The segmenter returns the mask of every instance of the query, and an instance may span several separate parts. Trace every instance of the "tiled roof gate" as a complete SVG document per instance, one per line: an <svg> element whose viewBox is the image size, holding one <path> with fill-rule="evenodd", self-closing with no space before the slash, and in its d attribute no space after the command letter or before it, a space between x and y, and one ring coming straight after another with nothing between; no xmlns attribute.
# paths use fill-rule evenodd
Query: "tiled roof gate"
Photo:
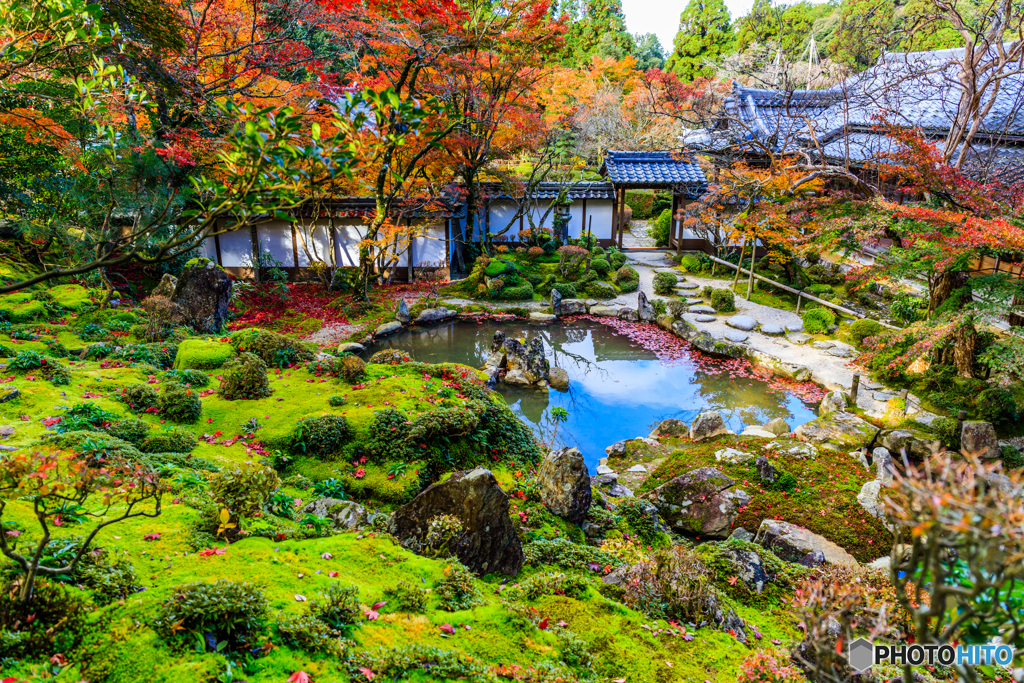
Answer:
<svg viewBox="0 0 1024 683"><path fill-rule="evenodd" d="M615 190L615 217L613 221L613 240L617 234L618 244L621 249L625 214L625 189L669 189L673 192L672 217L670 228L670 247L673 243L678 251L682 249L682 234L677 235L678 222L675 217L682 199L685 204L698 198L706 191L707 182L703 171L694 158L686 153L677 151L631 151L609 150L599 173L610 181Z"/></svg>

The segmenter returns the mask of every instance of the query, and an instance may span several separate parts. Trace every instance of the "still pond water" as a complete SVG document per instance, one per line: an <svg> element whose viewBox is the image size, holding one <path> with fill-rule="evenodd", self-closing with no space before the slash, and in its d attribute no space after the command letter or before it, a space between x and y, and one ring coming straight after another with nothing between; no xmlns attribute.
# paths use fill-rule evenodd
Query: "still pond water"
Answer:
<svg viewBox="0 0 1024 683"><path fill-rule="evenodd" d="M593 472L608 445L626 439L647 435L662 419L675 418L689 423L703 410L719 410L730 429L739 432L747 425L758 425L780 416L793 428L817 417L814 408L795 395L770 388L767 382L726 372L715 372L715 361L688 356L669 362L660 361L656 354L608 326L588 320L574 320L557 326L517 321L456 322L406 328L366 349L365 358L384 348L403 349L419 362L454 362L480 368L486 360L494 333L500 330L510 337L525 338L542 337L551 365L565 369L571 381L567 393L547 388L517 388L498 383L497 387L511 407L543 442L550 442L554 432L556 445L579 447ZM569 414L568 420L556 429L550 413L553 407L563 407Z"/></svg>

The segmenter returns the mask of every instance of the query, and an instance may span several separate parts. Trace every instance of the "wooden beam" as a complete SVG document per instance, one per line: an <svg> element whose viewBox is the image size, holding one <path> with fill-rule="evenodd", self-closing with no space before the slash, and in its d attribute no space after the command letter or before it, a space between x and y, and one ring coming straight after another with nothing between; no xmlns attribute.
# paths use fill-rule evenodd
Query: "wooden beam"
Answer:
<svg viewBox="0 0 1024 683"><path fill-rule="evenodd" d="M618 236L618 247L621 251L623 247L623 234L625 226L625 197L626 193L625 189L621 189L620 212L620 216Z"/></svg>
<svg viewBox="0 0 1024 683"><path fill-rule="evenodd" d="M618 189L613 192L612 204L613 214L612 212L611 231L610 238L613 243L615 242L617 224L616 226L618 215Z"/></svg>
<svg viewBox="0 0 1024 683"><path fill-rule="evenodd" d="M294 266L296 269L296 274L295 279L298 280L298 272L299 264L297 240L297 232L294 221L290 223L292 242L293 260Z"/></svg>
<svg viewBox="0 0 1024 683"><path fill-rule="evenodd" d="M679 197L673 190L672 201L672 215L671 222L673 231L676 235L676 249L677 255L681 253L682 237L682 231L681 222L677 219L676 215L679 208Z"/></svg>

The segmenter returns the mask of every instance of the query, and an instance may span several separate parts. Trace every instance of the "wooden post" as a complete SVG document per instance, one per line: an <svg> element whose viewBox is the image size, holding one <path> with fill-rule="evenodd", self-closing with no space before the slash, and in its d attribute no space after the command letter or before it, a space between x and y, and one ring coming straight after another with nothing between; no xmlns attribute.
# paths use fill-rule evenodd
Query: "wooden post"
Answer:
<svg viewBox="0 0 1024 683"><path fill-rule="evenodd" d="M621 191L620 207L619 208L620 212L619 229L617 237L618 241L618 247L621 251L623 247L623 236L625 225L625 210L626 204L625 200L626 191L623 187Z"/></svg>
<svg viewBox="0 0 1024 683"><path fill-rule="evenodd" d="M965 421L967 414L965 410L959 410L957 417L957 437L962 433L964 421Z"/></svg>
<svg viewBox="0 0 1024 683"><path fill-rule="evenodd" d="M613 209L611 225L611 231L610 238L613 244L616 242L616 234L618 215L618 190L614 190L612 199L613 203L612 208Z"/></svg>
<svg viewBox="0 0 1024 683"><path fill-rule="evenodd" d="M860 377L860 373L854 373L852 383L850 394L850 401L852 406L856 408L859 388Z"/></svg>
<svg viewBox="0 0 1024 683"><path fill-rule="evenodd" d="M751 263L749 267L749 277L746 298L749 302L751 298L754 281L754 274L756 250L756 245L757 239L755 230L752 242L751 257ZM742 260L741 258L740 266L742 266Z"/></svg>
<svg viewBox="0 0 1024 683"><path fill-rule="evenodd" d="M257 283L261 283L261 278L260 269L258 265L259 251L259 243L257 229L255 223L250 225L250 234L252 258L252 262L254 274L254 279Z"/></svg>
<svg viewBox="0 0 1024 683"><path fill-rule="evenodd" d="M905 388L900 391L900 397L903 401L903 409L902 414L905 416L907 413L907 407L908 393L910 392Z"/></svg>
<svg viewBox="0 0 1024 683"><path fill-rule="evenodd" d="M801 292L796 296L798 296L797 301L796 313L799 314L800 312L802 301L802 292Z"/></svg>
<svg viewBox="0 0 1024 683"><path fill-rule="evenodd" d="M677 221L676 214L678 210L678 197L673 190L671 208L670 231L670 235L675 237L676 242L675 246L677 255L681 253L681 248L682 232L680 223ZM671 238L669 246L671 247Z"/></svg>

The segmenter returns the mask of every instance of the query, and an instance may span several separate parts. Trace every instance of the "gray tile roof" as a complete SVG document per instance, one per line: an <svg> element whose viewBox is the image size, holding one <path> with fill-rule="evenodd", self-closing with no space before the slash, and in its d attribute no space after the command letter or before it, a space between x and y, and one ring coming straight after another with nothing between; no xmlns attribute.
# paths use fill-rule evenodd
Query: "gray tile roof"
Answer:
<svg viewBox="0 0 1024 683"><path fill-rule="evenodd" d="M693 196L699 195L706 187L706 179L702 170L696 161L683 152L661 151L625 151L609 150L600 171L601 175L607 177L613 185L625 187L676 188Z"/></svg>

